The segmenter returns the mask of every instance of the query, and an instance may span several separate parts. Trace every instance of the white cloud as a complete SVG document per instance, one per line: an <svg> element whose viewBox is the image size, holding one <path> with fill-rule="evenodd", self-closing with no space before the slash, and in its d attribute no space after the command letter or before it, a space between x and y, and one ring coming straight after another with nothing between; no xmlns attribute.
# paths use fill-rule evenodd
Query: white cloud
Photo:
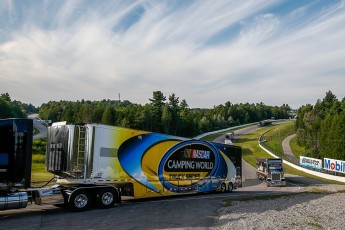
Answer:
<svg viewBox="0 0 345 230"><path fill-rule="evenodd" d="M341 4L320 10L308 17L310 6L301 6L284 16L271 10L282 2L274 1L202 1L188 2L186 6L179 8L170 1L125 1L104 2L93 5L88 1L77 1L53 2L47 1L45 5L33 6L26 11L15 11L15 6L7 13L19 18L25 18L25 22L17 19L18 24L10 30L0 24L0 30L11 35L6 41L0 42L0 92L9 92L12 98L37 105L52 100L78 100L82 99L97 100L105 98L116 99L121 92L121 98L140 103L147 103L154 90L162 90L166 95L174 93L181 99L185 98L191 107L211 107L228 101L273 104L279 105L286 103L296 107L306 103L311 103L324 96L326 91L331 90L341 98L344 94L344 69L345 51L342 45L345 38L344 26L345 18L344 9ZM210 39L225 31L229 34L219 43L209 43ZM137 16L136 22L124 24L124 19L133 15ZM42 15L33 14L38 9L47 9ZM4 5L0 5L1 12L6 12Z"/></svg>

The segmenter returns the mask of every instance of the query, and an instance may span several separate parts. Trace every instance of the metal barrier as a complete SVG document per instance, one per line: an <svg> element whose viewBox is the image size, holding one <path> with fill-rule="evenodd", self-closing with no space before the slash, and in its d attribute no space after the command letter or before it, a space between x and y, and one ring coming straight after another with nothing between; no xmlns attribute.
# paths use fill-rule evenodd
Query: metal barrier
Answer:
<svg viewBox="0 0 345 230"><path fill-rule="evenodd" d="M259 146L269 154L275 158L283 158L285 163L290 166L296 169L316 176L331 180L333 180L345 183L345 179L344 175L338 176L332 172L326 170L322 170L321 172L317 170L311 170L304 167L299 166L299 160L297 163L295 160L291 161L289 159L286 154L285 154L281 151L277 151L266 144L265 145L266 140L263 140L263 136L267 133L273 129L270 129L261 135L259 139Z"/></svg>

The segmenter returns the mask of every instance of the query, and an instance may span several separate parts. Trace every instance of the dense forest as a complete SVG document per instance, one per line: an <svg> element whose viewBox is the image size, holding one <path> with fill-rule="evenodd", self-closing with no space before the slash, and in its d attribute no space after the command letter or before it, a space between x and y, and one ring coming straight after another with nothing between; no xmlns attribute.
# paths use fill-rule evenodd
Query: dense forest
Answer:
<svg viewBox="0 0 345 230"><path fill-rule="evenodd" d="M234 104L227 102L223 105L218 105L211 109L189 108L188 104L185 99L180 100L174 93L167 97L160 91L154 91L148 103L144 105L136 104L126 101L103 100L101 101L85 101L83 100L75 102L68 101L50 102L44 104L40 107L39 114L42 119L46 119L54 121L66 121L73 124L84 123L99 123L163 133L187 137L192 137L198 134L242 124L254 122L273 117L278 118L288 118L290 109L289 105L277 106L268 106L262 103L256 104L243 103L238 104Z"/></svg>
<svg viewBox="0 0 345 230"><path fill-rule="evenodd" d="M299 108L297 116L296 125L298 143L306 148L306 156L322 159L323 157L341 160L345 160L345 97L340 102L330 90L322 100L319 99L314 106L308 104Z"/></svg>
<svg viewBox="0 0 345 230"><path fill-rule="evenodd" d="M37 113L39 109L35 107L31 104L26 104L15 100L13 101L8 93L2 93L0 96L0 119L3 118L24 118L26 117L28 113Z"/></svg>
<svg viewBox="0 0 345 230"><path fill-rule="evenodd" d="M107 100L95 101L87 101L83 100L74 102L72 101L52 101L42 104L39 109L39 115L41 119L50 120L53 122L60 121L66 121L70 124L99 123L143 130L157 132L186 137L192 137L202 133L226 128L238 125L259 121L273 117L278 118L288 118L291 109L288 105L276 106L269 106L262 103L252 104L247 103L234 104L227 102L223 105L214 106L212 109L198 108L190 108L185 99L180 100L174 93L167 97L160 91L154 91L152 96L145 105L137 104L126 101ZM1 94L0 103L0 118L17 117L25 117L27 113L38 112L38 108L16 101L12 101L8 93Z"/></svg>
<svg viewBox="0 0 345 230"><path fill-rule="evenodd" d="M188 104L185 99L180 100L174 93L167 97L160 91L154 91L152 96L145 105L137 104L126 101L107 100L97 101L52 101L42 104L40 108L11 99L9 93L1 93L0 98L0 118L24 118L30 113L39 113L40 118L53 121L66 121L70 124L97 123L112 125L188 137L192 137L202 133L248 123L256 122L273 117L280 119L289 118L290 107L284 104L280 106L269 106L262 103L251 104L247 103L234 104L227 102L223 105L215 106L211 109L199 108L189 108ZM306 147L306 156L318 158L328 157L345 161L345 97L340 102L332 92L328 91L324 99L318 100L314 106L309 104L303 106L298 109L296 124L296 131L299 145Z"/></svg>

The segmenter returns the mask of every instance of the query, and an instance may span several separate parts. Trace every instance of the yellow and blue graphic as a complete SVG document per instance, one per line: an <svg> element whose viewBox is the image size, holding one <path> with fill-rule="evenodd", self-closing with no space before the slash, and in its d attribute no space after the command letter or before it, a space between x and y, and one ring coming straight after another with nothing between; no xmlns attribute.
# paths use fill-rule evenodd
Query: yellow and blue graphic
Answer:
<svg viewBox="0 0 345 230"><path fill-rule="evenodd" d="M205 192L214 190L225 180L237 177L229 173L236 174L236 170L234 165L226 154L222 151L223 145L220 146L215 143L172 136L156 133L148 133L132 137L122 143L118 151L118 159L124 171L137 182L149 189L157 193L163 193L164 191L169 193L196 192Z"/></svg>
<svg viewBox="0 0 345 230"><path fill-rule="evenodd" d="M87 126L87 151L83 152L79 151L80 137L80 131L77 126L58 126L50 128L48 138L49 150L47 154L49 165L56 167L49 171L67 178L61 179L58 183L79 183L78 179L83 175L87 183L114 184L124 189L128 195L138 198L153 196L178 194L188 192L207 192L219 189L222 183L235 185L237 179L241 174L241 148L234 146L186 138L119 127L91 124ZM84 164L80 164L80 153L86 156ZM66 166L55 169L59 165Z"/></svg>

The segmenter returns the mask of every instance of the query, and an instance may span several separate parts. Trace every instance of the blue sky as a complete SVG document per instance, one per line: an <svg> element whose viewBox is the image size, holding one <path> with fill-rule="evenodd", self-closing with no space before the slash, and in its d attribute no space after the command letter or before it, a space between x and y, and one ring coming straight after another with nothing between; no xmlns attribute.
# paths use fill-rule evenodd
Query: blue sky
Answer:
<svg viewBox="0 0 345 230"><path fill-rule="evenodd" d="M341 100L345 95L345 0L292 0L288 1L274 0L199 1L183 0L100 1L82 0L57 1L51 0L0 0L0 93L8 92L13 99L39 106L47 101L117 99L121 93L121 99L142 104L148 103L153 91L161 90L166 96L174 93L181 99L186 99L191 108L209 108L229 101L233 103L264 103L268 105L277 105L288 104L295 109L307 103L313 104L330 90Z"/></svg>

